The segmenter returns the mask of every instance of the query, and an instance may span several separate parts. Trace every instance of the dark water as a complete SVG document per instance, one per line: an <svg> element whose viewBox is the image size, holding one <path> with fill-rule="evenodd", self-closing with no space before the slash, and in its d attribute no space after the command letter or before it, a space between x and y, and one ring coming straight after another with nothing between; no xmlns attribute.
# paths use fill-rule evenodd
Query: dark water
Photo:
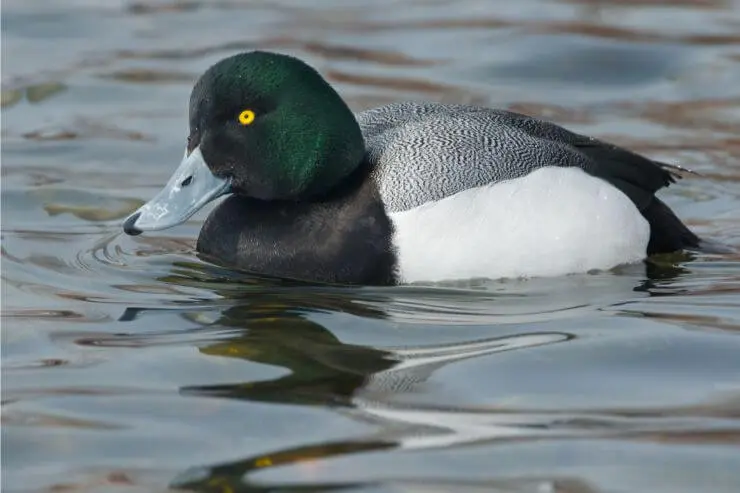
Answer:
<svg viewBox="0 0 740 493"><path fill-rule="evenodd" d="M3 1L2 183L2 491L305 491L344 489L355 491L637 492L740 491L740 256L675 256L606 273L524 281L489 281L446 286L375 289L292 285L217 269L197 260L192 248L203 214L180 228L132 239L120 233L120 219L156 192L177 164L185 144L187 100L193 79L213 61L242 49L265 48L295 53L319 68L356 109L403 99L427 99L501 106L550 119L703 173L662 192L666 201L702 235L740 246L740 4L729 1L395 1L259 1L7 0Z"/></svg>

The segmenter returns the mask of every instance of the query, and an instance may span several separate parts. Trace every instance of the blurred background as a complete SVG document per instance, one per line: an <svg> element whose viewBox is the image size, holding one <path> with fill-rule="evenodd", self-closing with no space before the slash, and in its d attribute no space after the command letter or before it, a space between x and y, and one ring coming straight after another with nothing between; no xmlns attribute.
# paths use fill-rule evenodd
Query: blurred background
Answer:
<svg viewBox="0 0 740 493"><path fill-rule="evenodd" d="M206 211L178 228L134 238L121 235L120 220L160 189L180 160L187 135L188 98L193 82L210 64L238 51L266 49L300 56L323 73L355 110L408 99L489 105L544 118L700 173L661 192L661 197L699 234L740 247L740 3L736 0L426 0L139 0L4 0L2 9L2 487L7 492L46 491L358 491L633 492L740 492L740 256L674 255L608 272L552 279L481 281L427 287L337 288L300 285L220 269L199 260L192 249Z"/></svg>

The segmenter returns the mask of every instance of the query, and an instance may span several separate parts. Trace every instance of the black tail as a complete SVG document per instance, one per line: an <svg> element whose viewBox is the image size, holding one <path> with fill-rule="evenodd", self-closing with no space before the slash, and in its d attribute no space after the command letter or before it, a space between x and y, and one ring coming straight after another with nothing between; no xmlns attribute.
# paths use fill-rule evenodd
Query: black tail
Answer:
<svg viewBox="0 0 740 493"><path fill-rule="evenodd" d="M740 250L736 248L714 240L702 239L688 229L669 208L660 200L653 196L651 201L642 213L649 223L651 228L651 234L648 249L648 255L660 253L668 253L684 249L698 251L709 254L739 254ZM654 161L659 166L670 175L671 182L684 177L684 175L703 176L699 173L680 166Z"/></svg>
<svg viewBox="0 0 740 493"><path fill-rule="evenodd" d="M648 255L673 252L685 249L699 249L702 243L701 239L687 228L668 206L656 197L653 197L649 205L641 211L643 215L649 223L651 232L647 251Z"/></svg>

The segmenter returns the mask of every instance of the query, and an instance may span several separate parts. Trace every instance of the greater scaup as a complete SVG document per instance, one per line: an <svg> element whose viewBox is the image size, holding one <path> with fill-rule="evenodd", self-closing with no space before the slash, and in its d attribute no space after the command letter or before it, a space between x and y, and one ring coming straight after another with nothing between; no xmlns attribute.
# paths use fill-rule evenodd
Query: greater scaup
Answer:
<svg viewBox="0 0 740 493"><path fill-rule="evenodd" d="M216 197L230 195L211 212L200 233L196 250L217 262L268 275L313 281L361 284L387 284L482 277L494 278L557 275L611 268L619 264L640 261L648 255L698 247L701 242L654 193L675 180L674 168L614 145L568 131L558 125L515 113L482 107L413 102L394 103L355 115L328 82L308 64L287 55L256 51L231 56L210 67L195 84L190 101L190 133L183 161L162 191L125 221L124 231L131 235L178 225Z"/></svg>

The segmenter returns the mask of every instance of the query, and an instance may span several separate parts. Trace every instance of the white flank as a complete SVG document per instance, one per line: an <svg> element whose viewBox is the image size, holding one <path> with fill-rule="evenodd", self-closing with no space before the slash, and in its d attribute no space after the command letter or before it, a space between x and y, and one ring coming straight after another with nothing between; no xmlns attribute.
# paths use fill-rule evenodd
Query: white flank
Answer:
<svg viewBox="0 0 740 493"><path fill-rule="evenodd" d="M564 275L598 269L608 269L620 264L638 261L645 257L650 233L648 224L628 197L604 180L593 177L578 168L544 167L521 178L464 191L436 202L431 202L407 211L389 214L395 228L393 242L397 250L401 282L436 281L481 278L508 278Z"/></svg>

